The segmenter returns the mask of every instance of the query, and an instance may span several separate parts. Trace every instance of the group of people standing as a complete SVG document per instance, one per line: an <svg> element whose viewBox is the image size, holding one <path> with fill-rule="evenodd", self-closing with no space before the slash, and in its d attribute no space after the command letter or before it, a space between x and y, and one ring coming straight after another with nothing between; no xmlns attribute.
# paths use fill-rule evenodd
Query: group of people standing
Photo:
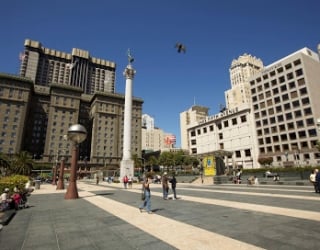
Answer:
<svg viewBox="0 0 320 250"><path fill-rule="evenodd" d="M150 214L152 213L151 206L151 200L150 183L152 183L152 178L151 176L147 176L142 184L142 193L143 201L141 205L139 207L140 212L144 211L142 210L144 209ZM175 175L174 176L173 174L171 178L169 178L166 171L162 176L161 181L163 193L163 198L164 200L168 200L169 188L169 183L171 183L171 187L173 194L173 198L171 199L175 200L177 199L176 190L177 181Z"/></svg>
<svg viewBox="0 0 320 250"><path fill-rule="evenodd" d="M318 169L314 169L310 175L310 181L313 185L314 187L315 193L320 193L320 171Z"/></svg>

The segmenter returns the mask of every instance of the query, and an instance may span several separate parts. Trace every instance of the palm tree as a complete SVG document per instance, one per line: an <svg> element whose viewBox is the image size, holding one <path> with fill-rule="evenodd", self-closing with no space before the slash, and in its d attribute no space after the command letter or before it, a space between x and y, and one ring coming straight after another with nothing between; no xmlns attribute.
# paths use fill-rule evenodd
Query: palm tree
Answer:
<svg viewBox="0 0 320 250"><path fill-rule="evenodd" d="M1 152L0 153L0 174L4 176L8 174L8 170L10 169L10 162L7 156Z"/></svg>
<svg viewBox="0 0 320 250"><path fill-rule="evenodd" d="M17 153L14 157L14 159L11 166L12 172L14 172L15 174L28 175L26 176L30 175L33 168L33 164L34 164L32 157L28 152L24 151L23 151L19 153Z"/></svg>

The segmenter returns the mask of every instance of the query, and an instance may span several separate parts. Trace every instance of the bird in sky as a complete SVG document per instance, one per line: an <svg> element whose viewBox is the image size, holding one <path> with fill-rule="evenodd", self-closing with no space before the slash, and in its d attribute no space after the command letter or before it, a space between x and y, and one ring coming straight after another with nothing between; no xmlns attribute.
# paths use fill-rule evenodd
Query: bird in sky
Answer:
<svg viewBox="0 0 320 250"><path fill-rule="evenodd" d="M186 53L186 48L184 44L178 42L177 44L176 42L175 48L177 48L177 52L179 53L184 52L182 53Z"/></svg>

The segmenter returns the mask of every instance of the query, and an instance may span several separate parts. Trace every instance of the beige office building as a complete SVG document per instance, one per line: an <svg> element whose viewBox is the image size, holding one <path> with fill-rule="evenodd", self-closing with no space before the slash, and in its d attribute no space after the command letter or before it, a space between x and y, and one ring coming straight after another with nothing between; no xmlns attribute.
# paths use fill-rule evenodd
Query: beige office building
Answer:
<svg viewBox="0 0 320 250"><path fill-rule="evenodd" d="M316 122L320 115L320 101L319 97L320 87L319 83L320 79L320 68L319 55L308 48L304 48L270 65L249 80L252 98L252 113L254 117L258 144L258 151L259 157L273 157L274 166L291 165L312 165L320 163L320 157L319 152L316 148L316 144L320 137Z"/></svg>
<svg viewBox="0 0 320 250"><path fill-rule="evenodd" d="M207 117L208 115L209 108L202 106L198 105L194 105L189 109L181 113L180 114L180 127L181 145L181 149L184 150L189 150L190 148L188 133L188 128L194 126Z"/></svg>
<svg viewBox="0 0 320 250"><path fill-rule="evenodd" d="M320 90L320 68L319 55L308 48L304 48L277 61L255 73L247 78L251 99L248 103L242 102L247 98L239 98L240 101L230 102L229 106L237 102L237 107L228 109L215 115L210 116L187 129L187 137L190 145L189 150L191 154L198 155L209 153L220 150L230 151L233 153L231 157L224 159L226 165L246 168L259 167L258 158L273 157L273 166L296 166L315 165L320 163L320 154L316 147L317 142L320 138L317 128L317 120L320 116L320 100L318 94Z"/></svg>
<svg viewBox="0 0 320 250"><path fill-rule="evenodd" d="M225 92L226 108L229 109L240 108L238 107L244 104L251 104L251 99L250 86L248 80L251 76L255 75L255 74L263 69L263 64L261 60L248 54L245 54L236 59L232 61L231 66L229 70L231 85L231 89Z"/></svg>

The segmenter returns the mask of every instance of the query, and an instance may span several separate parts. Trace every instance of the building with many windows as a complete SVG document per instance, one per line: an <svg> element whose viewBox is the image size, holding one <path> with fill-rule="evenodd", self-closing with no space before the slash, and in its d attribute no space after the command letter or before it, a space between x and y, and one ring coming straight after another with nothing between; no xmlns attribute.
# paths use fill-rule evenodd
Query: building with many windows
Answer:
<svg viewBox="0 0 320 250"><path fill-rule="evenodd" d="M88 51L82 50L77 48L73 48L71 53L68 53L44 47L40 42L26 39L24 45L24 50L20 55L21 64L20 71L20 76L26 77L34 81L37 85L46 86L53 83L78 87L82 89L85 94L93 94L96 92L104 92L115 93L115 77L116 63L102 59L91 57Z"/></svg>
<svg viewBox="0 0 320 250"><path fill-rule="evenodd" d="M191 127L195 125L199 122L206 118L208 115L209 108L202 106L198 105L194 105L189 109L181 113L180 114L180 124L181 144L181 149L186 150L190 149L191 145L189 144L188 135L187 131L189 127Z"/></svg>
<svg viewBox="0 0 320 250"><path fill-rule="evenodd" d="M252 111L254 118L258 144L258 152L260 157L272 157L276 165L303 165L316 164L320 163L320 157L319 152L316 147L317 142L320 138L316 122L320 115L320 100L318 94L320 90L320 66L318 54L307 48L304 48L270 65L259 73L249 79L252 98Z"/></svg>
<svg viewBox="0 0 320 250"><path fill-rule="evenodd" d="M5 74L0 74L0 111L4 116L0 129L0 153L13 154L24 150L30 152L35 159L40 159L46 162L52 162L63 156L69 158L71 154L70 149L70 142L64 139L70 126L77 123L84 125L88 132L87 139L79 146L79 159L91 164L117 166L122 158L123 142L124 107L125 95L114 93L114 82L115 64L104 60L90 57L88 52L73 48L72 54L65 53L41 47L40 43L26 40L24 53L21 57L21 76L16 76ZM134 97L132 105L132 153L141 156L141 135L142 99ZM111 81L106 84L107 74L111 75Z"/></svg>
<svg viewBox="0 0 320 250"><path fill-rule="evenodd" d="M227 91L226 97L227 109L215 115L209 116L187 129L187 136L190 147L189 152L194 155L201 155L223 150L233 153L224 159L225 164L230 166L248 168L261 166L258 162L259 158L272 157L274 166L295 166L314 165L320 163L320 155L316 145L320 137L317 127L317 120L320 116L320 102L318 95L320 88L320 68L319 55L308 48L304 48L258 70L257 66L262 65L258 59L253 60L258 64L251 63L252 73L236 77L240 79L247 79L245 83L249 89L250 101L246 102L244 98L233 98L232 103L228 97L232 91ZM235 63L232 63L230 73L234 69ZM243 66L247 64L242 61ZM233 106L234 102L238 105Z"/></svg>

